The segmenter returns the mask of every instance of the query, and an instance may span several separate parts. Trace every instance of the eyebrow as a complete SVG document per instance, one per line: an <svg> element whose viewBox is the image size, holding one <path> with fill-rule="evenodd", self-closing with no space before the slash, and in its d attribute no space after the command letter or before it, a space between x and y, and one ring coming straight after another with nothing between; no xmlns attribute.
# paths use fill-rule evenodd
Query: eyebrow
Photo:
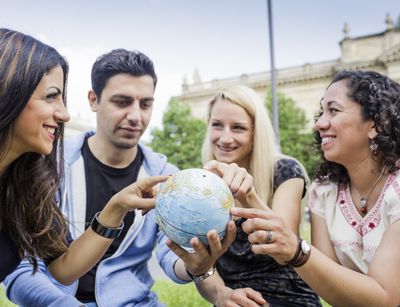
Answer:
<svg viewBox="0 0 400 307"><path fill-rule="evenodd" d="M111 100L116 99L122 99L132 101L135 99L133 97L121 94L116 94L111 96ZM154 97L142 97L144 98L140 98L139 101L154 101Z"/></svg>
<svg viewBox="0 0 400 307"><path fill-rule="evenodd" d="M47 89L49 90L53 90L53 89L57 91L57 94L61 94L62 93L60 89L58 87L54 86L51 86Z"/></svg>

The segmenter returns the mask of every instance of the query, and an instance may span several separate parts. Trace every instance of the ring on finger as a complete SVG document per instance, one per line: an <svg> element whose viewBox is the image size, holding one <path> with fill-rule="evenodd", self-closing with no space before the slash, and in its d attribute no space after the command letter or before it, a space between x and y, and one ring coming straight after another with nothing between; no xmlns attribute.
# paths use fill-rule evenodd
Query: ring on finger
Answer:
<svg viewBox="0 0 400 307"><path fill-rule="evenodd" d="M266 237L264 243L267 244L271 243L272 241L272 232L270 230L266 230L265 233L266 233Z"/></svg>

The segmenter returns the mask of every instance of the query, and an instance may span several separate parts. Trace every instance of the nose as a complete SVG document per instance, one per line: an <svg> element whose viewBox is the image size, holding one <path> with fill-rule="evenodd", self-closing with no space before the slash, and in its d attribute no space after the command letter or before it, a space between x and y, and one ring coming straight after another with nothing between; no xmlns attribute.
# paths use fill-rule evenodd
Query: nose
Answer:
<svg viewBox="0 0 400 307"><path fill-rule="evenodd" d="M70 120L70 116L63 102L57 104L57 108L55 111L54 115L57 121L58 122L62 122L64 123L69 121Z"/></svg>
<svg viewBox="0 0 400 307"><path fill-rule="evenodd" d="M225 128L220 136L220 141L223 143L229 143L233 141L233 138L231 132L229 128Z"/></svg>
<svg viewBox="0 0 400 307"><path fill-rule="evenodd" d="M330 121L328 117L323 113L318 119L315 124L314 126L314 130L317 131L324 130L328 129L330 125Z"/></svg>
<svg viewBox="0 0 400 307"><path fill-rule="evenodd" d="M141 121L141 117L140 106L139 101L135 101L127 110L127 112L126 116L128 120L128 121L136 123Z"/></svg>

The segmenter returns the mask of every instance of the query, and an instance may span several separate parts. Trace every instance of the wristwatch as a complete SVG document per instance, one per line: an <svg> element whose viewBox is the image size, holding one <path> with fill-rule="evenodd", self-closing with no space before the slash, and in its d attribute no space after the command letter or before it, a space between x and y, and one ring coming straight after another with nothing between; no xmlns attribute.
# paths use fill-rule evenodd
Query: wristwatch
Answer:
<svg viewBox="0 0 400 307"><path fill-rule="evenodd" d="M305 240L300 239L302 238L298 238L298 243L296 252L294 256L287 264L293 267L299 267L303 265L307 262L310 257L311 253L311 245Z"/></svg>
<svg viewBox="0 0 400 307"><path fill-rule="evenodd" d="M112 228L102 224L98 217L100 213L101 212L97 212L93 218L90 226L94 232L95 232L101 236L109 239L113 239L118 238L122 231L124 227L124 223L122 222L120 226L116 228Z"/></svg>
<svg viewBox="0 0 400 307"><path fill-rule="evenodd" d="M199 284L202 281L211 276L215 273L216 269L216 268L214 265L212 268L203 274L201 275L194 275L186 269L186 271L189 276L195 284Z"/></svg>

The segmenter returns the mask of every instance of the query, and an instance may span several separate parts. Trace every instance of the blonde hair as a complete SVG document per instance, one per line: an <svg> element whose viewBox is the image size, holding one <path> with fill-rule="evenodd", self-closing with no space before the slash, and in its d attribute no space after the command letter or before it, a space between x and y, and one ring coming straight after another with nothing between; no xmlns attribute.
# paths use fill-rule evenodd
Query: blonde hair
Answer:
<svg viewBox="0 0 400 307"><path fill-rule="evenodd" d="M269 117L267 111L261 98L254 90L246 86L239 85L221 91L215 96L211 100L208 105L208 122L209 122L213 105L220 100L227 100L243 108L251 118L253 125L253 145L248 172L253 176L255 190L264 202L270 206L273 193L274 166L276 161L284 156L279 154L276 148L275 138L273 128ZM216 158L212 152L210 136L209 124L202 147L202 161L203 163Z"/></svg>

